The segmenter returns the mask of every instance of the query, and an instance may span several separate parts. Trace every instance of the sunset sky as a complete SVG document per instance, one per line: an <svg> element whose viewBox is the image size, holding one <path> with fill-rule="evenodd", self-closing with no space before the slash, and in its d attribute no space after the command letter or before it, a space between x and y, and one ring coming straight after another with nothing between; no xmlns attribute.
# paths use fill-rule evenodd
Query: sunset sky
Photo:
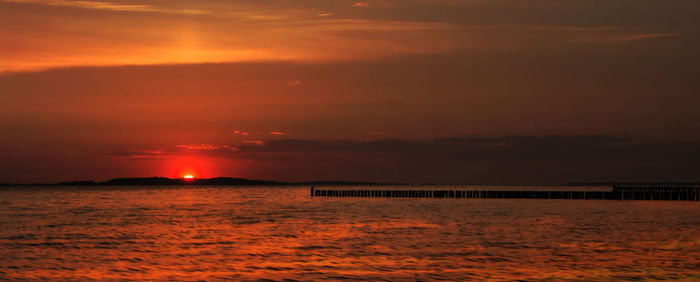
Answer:
<svg viewBox="0 0 700 282"><path fill-rule="evenodd" d="M313 1L301 0L185 1L181 0L133 1L0 0L0 182L47 182L153 176L236 177L288 181L335 180L484 184L549 184L582 181L699 181L700 175L700 1L634 0L551 0L445 0Z"/></svg>

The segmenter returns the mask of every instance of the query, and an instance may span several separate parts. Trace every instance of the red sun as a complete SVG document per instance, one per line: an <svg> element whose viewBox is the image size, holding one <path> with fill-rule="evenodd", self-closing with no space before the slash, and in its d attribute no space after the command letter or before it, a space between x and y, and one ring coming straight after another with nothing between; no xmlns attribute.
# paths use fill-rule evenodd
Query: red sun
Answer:
<svg viewBox="0 0 700 282"><path fill-rule="evenodd" d="M182 177L186 180L190 180L194 179L193 175L189 174L185 175Z"/></svg>

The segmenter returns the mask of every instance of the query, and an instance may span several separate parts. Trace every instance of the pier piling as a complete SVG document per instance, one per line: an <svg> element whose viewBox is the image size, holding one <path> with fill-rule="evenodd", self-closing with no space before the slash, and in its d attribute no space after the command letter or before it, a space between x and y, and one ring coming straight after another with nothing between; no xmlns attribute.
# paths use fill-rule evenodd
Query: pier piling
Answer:
<svg viewBox="0 0 700 282"><path fill-rule="evenodd" d="M452 198L475 199L539 199L604 200L642 200L691 201L700 201L700 185L680 184L621 184L613 185L611 191L508 191L486 190L442 189L414 189L408 190L386 189L364 189L360 190L352 189L317 189L311 186L310 191L311 197L359 197L382 198Z"/></svg>

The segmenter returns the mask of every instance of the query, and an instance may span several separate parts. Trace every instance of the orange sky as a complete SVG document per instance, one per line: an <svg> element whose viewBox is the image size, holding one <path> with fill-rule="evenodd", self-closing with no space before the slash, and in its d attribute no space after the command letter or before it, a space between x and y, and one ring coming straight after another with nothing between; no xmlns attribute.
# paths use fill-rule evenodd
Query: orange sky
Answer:
<svg viewBox="0 0 700 282"><path fill-rule="evenodd" d="M0 145L0 182L56 181L154 175L176 177L192 173L199 177L230 176L294 181L339 179L376 181L502 183L547 183L567 181L694 180L698 165L687 157L697 155L700 140L699 83L700 64L697 1L607 1L593 4L586 2L411 0L407 1L122 1L0 0L0 129L4 133ZM580 152L556 151L557 146ZM451 138L462 140L456 143L440 141Z"/></svg>

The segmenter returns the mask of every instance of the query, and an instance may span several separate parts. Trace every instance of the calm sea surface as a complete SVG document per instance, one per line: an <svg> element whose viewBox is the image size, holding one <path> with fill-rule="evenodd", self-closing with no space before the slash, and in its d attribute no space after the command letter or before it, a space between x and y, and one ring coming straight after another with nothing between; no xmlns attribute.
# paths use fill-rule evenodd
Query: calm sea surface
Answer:
<svg viewBox="0 0 700 282"><path fill-rule="evenodd" d="M491 199L386 199L364 198L310 198L308 187L221 187L41 188L19 187L0 190L0 278L35 279L149 279L206 280L223 279L246 280L271 279L277 280L362 279L382 280L561 279L616 280L623 279L671 279L700 280L700 202Z"/></svg>

